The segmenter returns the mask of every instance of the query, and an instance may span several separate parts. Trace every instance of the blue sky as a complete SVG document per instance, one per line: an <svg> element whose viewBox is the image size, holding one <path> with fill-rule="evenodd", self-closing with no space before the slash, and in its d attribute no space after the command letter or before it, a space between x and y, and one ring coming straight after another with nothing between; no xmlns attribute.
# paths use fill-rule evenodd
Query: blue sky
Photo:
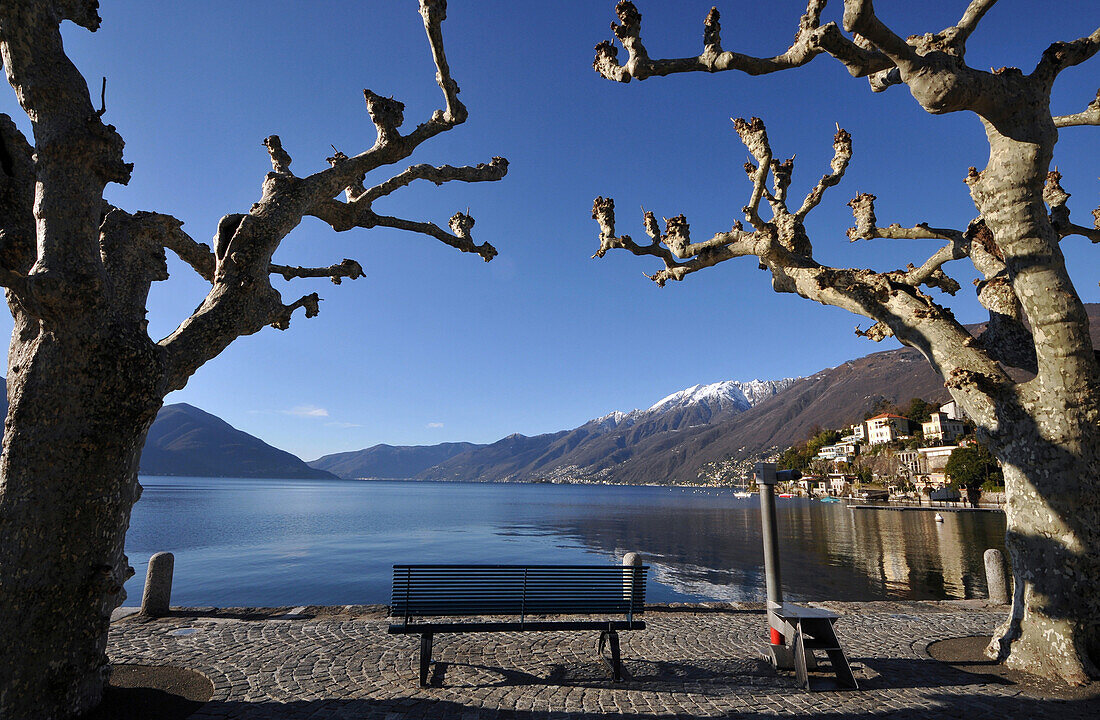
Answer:
<svg viewBox="0 0 1100 720"><path fill-rule="evenodd" d="M598 229L589 212L595 195L615 197L619 232L642 236L640 205L663 217L686 213L696 239L730 227L749 193L741 166L748 157L728 118L757 115L765 120L776 156L797 155L792 195L804 193L827 169L836 122L853 134L855 155L845 178L807 223L820 262L888 270L924 260L936 247L927 242L848 243L843 231L852 223L846 202L858 192L874 192L879 221L964 227L975 213L962 181L969 165L984 166L988 151L978 119L968 115L929 116L899 87L877 96L825 56L798 70L765 77L691 74L622 85L601 80L591 68L594 44L610 37L614 0L543 3L451 0L444 30L447 54L471 119L425 146L409 163L474 164L499 154L511 162L508 176L499 183L412 186L377 203L377 211L440 224L467 206L477 221L473 237L493 243L501 254L489 265L426 237L384 229L337 233L309 219L283 242L275 261L308 267L357 258L367 277L337 287L326 281L273 281L288 301L315 290L324 298L319 317L240 339L166 402L189 402L305 459L380 443L491 442L515 431L529 435L571 427L609 411L648 406L665 395L696 383L801 376L892 345L855 338L856 316L771 290L768 278L750 259L734 260L659 290L641 274L657 269L656 261L616 252L594 261ZM375 137L360 94L365 87L403 101L410 127L441 105L416 1L153 2L104 0L99 33L66 27L67 49L97 92L101 75L108 77L106 120L119 128L135 170L129 187L110 186L107 199L127 209L173 213L196 239L208 242L221 215L248 210L270 165L261 140L278 133L299 175L322 168L333 145L350 155L369 147ZM1050 41L1080 38L1100 25L1096 0L1067 0L1053 10L1028 0L1001 0L968 44L972 67L1032 66ZM785 50L805 2L721 2L724 47L762 56ZM709 2L640 0L644 41L654 57L697 55ZM1063 129L1056 158L1076 221L1085 224L1100 200L1100 133L1094 128ZM153 287L149 330L156 339L166 335L198 305L208 288L190 269L170 258L172 278ZM958 19L966 0L879 1L878 12L901 35L940 30ZM1100 59L1065 72L1053 98L1055 113L1080 112L1100 87ZM1062 244L1083 299L1099 302L1097 252L1081 237ZM965 286L951 305L965 322L981 321L965 260L946 268ZM0 109L28 126L9 91L0 95Z"/></svg>

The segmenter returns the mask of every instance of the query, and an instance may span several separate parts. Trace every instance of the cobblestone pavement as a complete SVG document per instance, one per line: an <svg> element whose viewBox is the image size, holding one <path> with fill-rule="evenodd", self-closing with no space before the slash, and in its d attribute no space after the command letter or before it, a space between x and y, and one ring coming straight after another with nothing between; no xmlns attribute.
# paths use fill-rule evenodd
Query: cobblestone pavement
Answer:
<svg viewBox="0 0 1100 720"><path fill-rule="evenodd" d="M474 633L436 636L430 688L417 687L419 637L387 634L384 609L365 607L262 610L185 610L157 620L128 617L113 623L108 651L114 663L178 666L196 670L212 679L214 698L191 716L194 720L221 718L379 718L424 718L550 720L612 716L630 718L751 718L801 716L831 718L1059 718L1100 718L1098 702L1039 700L993 677L964 673L932 659L925 648L934 640L991 633L1004 611L963 602L915 603L822 603L843 616L836 626L861 686L858 691L836 689L826 676L815 677L815 692L799 690L791 674L778 674L759 657L767 628L761 609L744 607L648 610L645 630L621 633L623 663L630 678L615 685L596 654L598 632Z"/></svg>

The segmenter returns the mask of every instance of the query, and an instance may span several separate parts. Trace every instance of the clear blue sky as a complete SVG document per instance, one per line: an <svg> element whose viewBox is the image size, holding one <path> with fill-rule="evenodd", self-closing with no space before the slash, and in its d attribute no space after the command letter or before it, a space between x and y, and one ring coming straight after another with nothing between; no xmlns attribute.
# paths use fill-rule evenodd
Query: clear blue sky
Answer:
<svg viewBox="0 0 1100 720"><path fill-rule="evenodd" d="M323 266L348 257L361 261L367 277L337 287L325 281L273 281L289 301L316 289L324 299L319 317L240 339L166 402L189 402L305 459L380 443L491 442L513 432L535 434L571 427L612 410L648 406L665 395L696 383L804 375L889 346L854 337L855 316L790 295L777 295L751 259L733 260L660 290L642 276L658 262L615 252L594 261L598 229L589 212L596 194L616 198L619 232L641 237L641 204L662 216L686 213L696 239L730 227L747 197L743 149L728 118L757 115L766 121L777 157L798 153L792 194L803 194L828 167L835 122L854 136L855 155L843 183L831 191L808 225L819 261L887 270L924 260L936 247L928 242L847 243L848 200L860 191L876 193L878 221L965 227L975 212L962 181L969 165L985 166L987 151L979 121L968 115L933 117L919 109L903 87L876 95L826 57L802 69L756 79L736 73L685 75L620 85L600 79L591 68L594 44L609 37L614 1L515 2L508 0L451 0L444 30L448 57L471 117L466 124L426 145L409 162L475 164L501 154L512 164L501 183L410 186L375 205L380 212L444 224L454 211L471 208L477 241L490 240L501 253L490 265L423 236L382 229L338 233L309 220L283 241L276 262ZM135 170L129 187L110 186L108 199L129 210L155 210L176 215L195 239L209 241L220 215L248 210L270 165L261 140L279 133L299 175L322 168L333 144L349 155L367 148L375 137L360 94L363 87L404 101L410 127L441 105L416 1L268 0L161 2L103 0L103 27L95 34L67 25L67 48L94 88L108 76L106 120L119 128ZM1080 38L1100 25L1100 4L1092 0L1053 3L1001 0L969 43L968 62L975 67L1020 66L1029 71L1050 41ZM724 47L761 56L784 50L806 3L721 1ZM697 55L709 2L640 0L644 40L654 57ZM1100 130L1064 129L1056 156L1077 222L1085 225L1100 200ZM172 278L153 287L149 328L156 339L167 334L198 305L208 288L188 267L172 261ZM902 35L939 30L957 20L967 0L878 1L877 11ZM1082 111L1100 85L1100 59L1064 73L1053 102L1057 114ZM1063 243L1084 300L1099 301L1097 252L1081 237ZM965 286L952 306L963 321L981 321L965 260L947 267ZM28 127L10 91L0 94L0 108Z"/></svg>

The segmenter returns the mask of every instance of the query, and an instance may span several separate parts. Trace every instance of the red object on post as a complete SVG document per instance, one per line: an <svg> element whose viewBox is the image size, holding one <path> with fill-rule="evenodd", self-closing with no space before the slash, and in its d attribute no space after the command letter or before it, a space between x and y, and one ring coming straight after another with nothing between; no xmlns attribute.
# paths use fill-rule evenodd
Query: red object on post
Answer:
<svg viewBox="0 0 1100 720"><path fill-rule="evenodd" d="M782 635L779 631L774 628L770 628L770 641L772 645L780 645L784 644L784 639Z"/></svg>

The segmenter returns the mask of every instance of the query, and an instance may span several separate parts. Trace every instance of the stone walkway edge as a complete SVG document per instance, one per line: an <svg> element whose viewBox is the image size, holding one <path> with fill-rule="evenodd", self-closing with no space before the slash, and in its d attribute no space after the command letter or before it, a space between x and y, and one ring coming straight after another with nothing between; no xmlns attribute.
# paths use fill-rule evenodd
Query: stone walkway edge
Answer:
<svg viewBox="0 0 1100 720"><path fill-rule="evenodd" d="M426 718L553 720L568 718L763 718L767 717L979 719L1100 717L1097 701L1045 701L993 676L965 673L932 659L926 648L939 639L991 634L1007 610L984 601L919 601L911 602L806 602L841 614L836 627L861 689L839 689L826 671L813 676L813 692L799 689L792 673L778 673L760 656L768 637L762 603L708 603L647 606L646 629L620 633L626 681L614 684L596 652L599 633L569 631L443 634L435 637L429 688L417 686L419 637L388 634L385 605L276 608L173 608L169 617L146 618L127 608L115 611L107 651L114 664L170 665L202 672L214 683L213 699L191 716L192 720L355 718L387 720Z"/></svg>

